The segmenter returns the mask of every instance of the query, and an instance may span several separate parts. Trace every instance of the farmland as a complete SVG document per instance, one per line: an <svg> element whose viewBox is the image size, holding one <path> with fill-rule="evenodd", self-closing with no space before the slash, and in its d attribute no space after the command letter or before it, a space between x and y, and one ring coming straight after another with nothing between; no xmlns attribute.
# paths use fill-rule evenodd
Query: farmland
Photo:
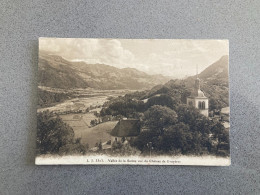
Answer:
<svg viewBox="0 0 260 195"><path fill-rule="evenodd" d="M109 132L113 129L117 122L118 121L110 121L103 123L100 124L93 127L90 126L90 121L98 118L92 113L85 113L83 114L73 114L61 115L61 117L65 123L69 124L73 129L75 134L75 138L81 138L81 143L84 144L89 144L89 148L94 147L96 143L101 141L102 143L107 141L110 140L110 136Z"/></svg>
<svg viewBox="0 0 260 195"><path fill-rule="evenodd" d="M94 107L102 106L109 98L117 97L123 95L132 91L128 90L105 90L83 89L74 89L66 90L53 88L45 87L42 86L38 89L44 92L40 94L46 94L44 95L53 94L67 94L66 99L61 102L51 103L50 106L46 107L39 107L36 112L42 112L48 110L54 112L60 113L67 112L75 112L81 110L83 111L87 109L87 108Z"/></svg>
<svg viewBox="0 0 260 195"><path fill-rule="evenodd" d="M59 115L63 121L73 128L75 138L81 138L81 144L88 144L90 148L94 147L96 143L109 141L111 137L109 133L114 127L118 121L111 121L100 123L93 127L90 124L91 120L99 119L94 113L99 113L102 108L103 104L110 98L117 97L126 93L130 90L104 90L82 89L75 89L67 90L44 87L40 89L50 93L64 93L75 94L73 98L67 99L64 101L45 108L38 108L37 112L49 111L55 113Z"/></svg>

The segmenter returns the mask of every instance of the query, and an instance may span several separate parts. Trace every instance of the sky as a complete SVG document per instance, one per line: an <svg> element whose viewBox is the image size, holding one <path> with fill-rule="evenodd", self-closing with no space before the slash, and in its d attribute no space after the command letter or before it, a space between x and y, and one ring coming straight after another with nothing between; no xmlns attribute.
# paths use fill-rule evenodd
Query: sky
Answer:
<svg viewBox="0 0 260 195"><path fill-rule="evenodd" d="M149 74L160 74L174 78L181 78L197 74L196 73L196 68L198 65L198 72L200 72L219 59L224 55L229 55L229 44L227 40L180 39L97 39L75 38L39 38L39 51L44 50L56 55L61 55L64 59L72 61L84 61L91 64L105 64L120 68L134 68Z"/></svg>

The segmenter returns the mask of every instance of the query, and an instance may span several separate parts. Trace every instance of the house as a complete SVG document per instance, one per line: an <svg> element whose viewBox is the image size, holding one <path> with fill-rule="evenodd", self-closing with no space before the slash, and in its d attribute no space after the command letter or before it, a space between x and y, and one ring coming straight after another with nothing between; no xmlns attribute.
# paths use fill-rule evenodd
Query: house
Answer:
<svg viewBox="0 0 260 195"><path fill-rule="evenodd" d="M221 109L221 114L229 115L230 113L230 107L226 107Z"/></svg>
<svg viewBox="0 0 260 195"><path fill-rule="evenodd" d="M111 143L118 142L122 142L122 144L125 140L129 141L130 139L135 137L139 135L140 133L140 126L141 128L140 121L137 119L121 119L112 130L110 134L111 136Z"/></svg>
<svg viewBox="0 0 260 195"><path fill-rule="evenodd" d="M229 122L229 120L230 108L228 107L224 107L226 108L222 108L220 112L221 120L224 121Z"/></svg>

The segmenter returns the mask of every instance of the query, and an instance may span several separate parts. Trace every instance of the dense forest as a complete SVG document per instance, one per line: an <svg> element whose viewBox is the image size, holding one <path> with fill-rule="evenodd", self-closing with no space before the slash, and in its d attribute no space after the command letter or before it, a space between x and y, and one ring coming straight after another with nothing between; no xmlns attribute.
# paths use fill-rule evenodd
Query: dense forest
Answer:
<svg viewBox="0 0 260 195"><path fill-rule="evenodd" d="M121 97L115 98L104 104L104 107L101 111L101 116L110 115L122 115L123 117L140 119L142 123L142 129L141 133L138 137L131 141L131 145L138 148L143 154L147 153L151 148L146 144L150 143L152 144L153 152L157 154L214 154L227 156L229 153L229 132L224 127L221 122L214 122L201 114L198 109L186 105L186 99L190 94L189 90L183 83L171 81L171 85L167 84L163 86L158 86L149 91L135 92ZM215 107L221 108L221 107L226 105L224 103L220 105L211 105L211 110Z"/></svg>
<svg viewBox="0 0 260 195"><path fill-rule="evenodd" d="M47 107L54 105L58 103L62 103L65 99L66 100L75 96L75 94L71 93L62 93L52 92L40 89L39 87L38 89L38 107L42 108Z"/></svg>

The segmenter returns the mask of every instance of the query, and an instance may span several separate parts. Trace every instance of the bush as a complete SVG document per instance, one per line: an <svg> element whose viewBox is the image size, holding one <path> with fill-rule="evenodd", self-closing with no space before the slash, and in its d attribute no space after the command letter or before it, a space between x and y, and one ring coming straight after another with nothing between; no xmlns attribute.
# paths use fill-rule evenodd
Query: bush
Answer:
<svg viewBox="0 0 260 195"><path fill-rule="evenodd" d="M112 147L113 154L121 155L124 156L135 155L141 152L138 150L134 147L133 147L128 143L122 143L119 141L115 142L113 142Z"/></svg>
<svg viewBox="0 0 260 195"><path fill-rule="evenodd" d="M59 148L59 150L58 154L61 155L76 154L82 154L82 155L86 154L86 148L82 145L79 143L76 144L72 143L73 144L68 144L63 146Z"/></svg>
<svg viewBox="0 0 260 195"><path fill-rule="evenodd" d="M174 156L178 156L182 154L182 153L181 149L179 149L171 148L168 153L169 155Z"/></svg>

